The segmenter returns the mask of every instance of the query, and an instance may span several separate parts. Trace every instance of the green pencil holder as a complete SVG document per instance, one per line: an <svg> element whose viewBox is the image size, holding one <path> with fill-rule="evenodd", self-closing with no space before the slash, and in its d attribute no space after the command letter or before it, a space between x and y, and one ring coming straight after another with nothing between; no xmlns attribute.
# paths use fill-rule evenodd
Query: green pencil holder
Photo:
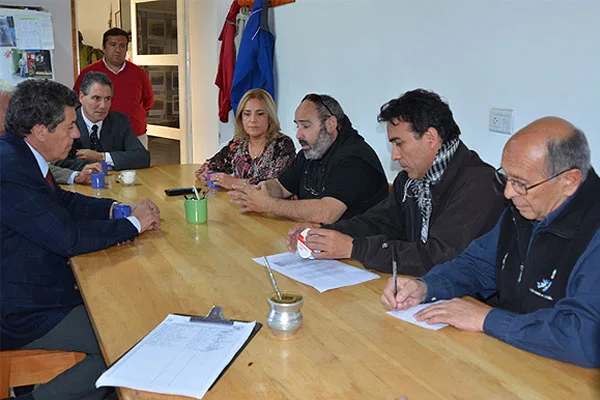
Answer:
<svg viewBox="0 0 600 400"><path fill-rule="evenodd" d="M207 198L198 200L192 199L187 199L184 201L184 205L186 217L187 222L194 224L206 223L207 219Z"/></svg>

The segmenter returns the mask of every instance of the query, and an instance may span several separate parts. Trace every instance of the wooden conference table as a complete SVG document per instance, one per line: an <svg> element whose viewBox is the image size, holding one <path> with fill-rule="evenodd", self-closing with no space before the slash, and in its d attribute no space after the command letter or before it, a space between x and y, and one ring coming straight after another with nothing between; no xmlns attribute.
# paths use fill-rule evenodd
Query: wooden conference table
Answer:
<svg viewBox="0 0 600 400"><path fill-rule="evenodd" d="M301 293L306 298L302 309L304 325L295 336L287 340L274 338L265 323L269 308L266 299L272 290L265 271L252 258L286 251L285 236L292 222L265 216L241 214L223 191L208 201L208 223L199 225L186 224L182 197L166 197L163 189L193 185L193 165L176 165L139 170L135 187L114 183L101 194L125 202L148 197L161 208L161 230L141 235L133 243L73 258L73 268L106 361L111 364L162 321L168 313L205 315L213 305L222 305L227 318L259 321L265 325L204 398L211 399L393 399L404 394L410 400L447 399L600 399L600 370L589 370L530 354L485 335L459 331L451 326L435 332L414 326L387 315L378 301L388 276L359 285L334 290L323 293L276 273L280 288ZM119 395L124 399L150 399L172 397L122 388ZM92 195L91 187L75 186L72 190Z"/></svg>

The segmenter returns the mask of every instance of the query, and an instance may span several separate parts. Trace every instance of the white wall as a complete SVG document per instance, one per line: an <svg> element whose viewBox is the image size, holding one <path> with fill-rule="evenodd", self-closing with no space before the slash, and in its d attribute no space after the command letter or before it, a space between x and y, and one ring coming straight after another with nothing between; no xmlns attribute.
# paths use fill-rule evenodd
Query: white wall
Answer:
<svg viewBox="0 0 600 400"><path fill-rule="evenodd" d="M463 134L461 138L490 164L499 165L502 148L508 137L488 132L489 107L514 108L514 125L517 129L542 116L555 115L568 119L586 132L592 149L592 162L600 167L600 128L596 118L600 115L597 95L600 91L600 2L596 0L565 1L521 0L429 0L425 1L393 0L297 0L296 3L273 8L271 21L276 37L275 57L278 112L284 131L294 136L293 113L303 95L310 92L329 93L338 99L354 124L378 153L390 180L398 171L392 164L384 128L377 125L376 118L380 105L407 90L421 87L436 91L448 100Z"/></svg>
<svg viewBox="0 0 600 400"><path fill-rule="evenodd" d="M70 1L66 0L0 0L0 5L13 5L39 7L52 14L55 47L54 56L54 62L53 66L55 75L55 80L71 88L74 84L73 61L73 57L71 26L71 12Z"/></svg>
<svg viewBox="0 0 600 400"><path fill-rule="evenodd" d="M194 163L201 163L216 152L219 146L218 135L219 126L217 101L218 89L214 84L218 62L218 21L223 21L225 17L218 19L218 14L221 10L221 3L225 0L190 0L189 5L189 17L190 62L191 68L190 77L192 129L193 133L192 146Z"/></svg>
<svg viewBox="0 0 600 400"><path fill-rule="evenodd" d="M85 44L93 46L95 48L102 48L102 37L105 31L109 30L108 22L110 18L113 27L116 27L114 15L119 9L119 0L76 0L77 18L78 29L83 35ZM111 12L111 4L112 6L112 15ZM128 11L127 15L131 15Z"/></svg>

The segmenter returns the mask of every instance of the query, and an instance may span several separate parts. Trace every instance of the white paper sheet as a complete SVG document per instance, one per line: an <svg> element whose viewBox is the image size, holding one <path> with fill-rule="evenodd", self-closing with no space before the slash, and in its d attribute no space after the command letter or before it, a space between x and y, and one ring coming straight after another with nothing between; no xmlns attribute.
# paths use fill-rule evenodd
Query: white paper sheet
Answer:
<svg viewBox="0 0 600 400"><path fill-rule="evenodd" d="M424 304L420 304L406 310L398 311L390 311L386 313L402 320L421 327L432 330L438 330L449 325L447 324L439 323L430 325L425 321L420 322L415 319L413 315L421 310L435 304L446 302L448 300L440 300L438 301Z"/></svg>
<svg viewBox="0 0 600 400"><path fill-rule="evenodd" d="M107 386L123 387L165 394L180 395L198 398L202 398L213 383L247 340L255 326L255 322L248 323L236 322L232 325L198 322L190 322L188 317L169 314L167 318L101 376L96 382L96 387Z"/></svg>
<svg viewBox="0 0 600 400"><path fill-rule="evenodd" d="M371 280L380 278L379 275L351 266L335 260L314 260L302 259L295 253L288 252L279 254L268 256L269 263L272 269L300 282L314 287L320 292L338 288L362 283ZM259 264L264 266L264 259L262 257L252 259Z"/></svg>
<svg viewBox="0 0 600 400"><path fill-rule="evenodd" d="M39 27L40 33L41 49L54 49L55 47L53 36L53 24L51 14L45 13L39 17Z"/></svg>
<svg viewBox="0 0 600 400"><path fill-rule="evenodd" d="M21 49L30 49L34 50L41 49L41 39L38 19L34 17L17 16L14 18L15 26L15 31L17 43L17 47Z"/></svg>

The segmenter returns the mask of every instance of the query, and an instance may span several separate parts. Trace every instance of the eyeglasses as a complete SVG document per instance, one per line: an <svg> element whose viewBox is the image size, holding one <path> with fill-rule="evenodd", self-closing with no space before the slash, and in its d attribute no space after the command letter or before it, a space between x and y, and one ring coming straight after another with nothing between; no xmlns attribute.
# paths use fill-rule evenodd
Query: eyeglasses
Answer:
<svg viewBox="0 0 600 400"><path fill-rule="evenodd" d="M334 114L323 100L322 96L318 94L314 93L313 93L306 95L303 100L309 100L313 102L314 103L318 103L322 105L323 105L330 115L330 116L334 116Z"/></svg>
<svg viewBox="0 0 600 400"><path fill-rule="evenodd" d="M540 182L530 185L526 185L522 183L511 178L508 178L505 172L501 166L495 172L495 177L497 181L501 186L503 190L509 181L515 192L523 196L527 195L528 191L545 183L551 180L572 169L572 168L567 169L552 176Z"/></svg>

